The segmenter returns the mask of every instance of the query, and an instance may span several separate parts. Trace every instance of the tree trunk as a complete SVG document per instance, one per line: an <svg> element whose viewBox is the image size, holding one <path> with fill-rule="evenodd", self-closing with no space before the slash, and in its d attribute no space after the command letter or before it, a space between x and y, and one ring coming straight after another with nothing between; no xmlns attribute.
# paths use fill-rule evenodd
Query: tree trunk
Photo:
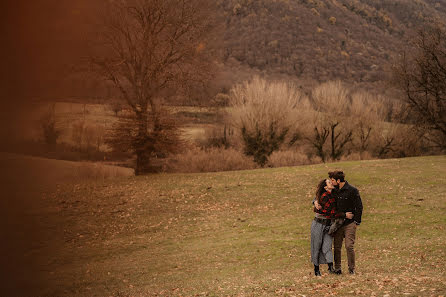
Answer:
<svg viewBox="0 0 446 297"><path fill-rule="evenodd" d="M150 157L146 150L138 150L136 153L136 164L135 175L142 175L148 173L149 171Z"/></svg>
<svg viewBox="0 0 446 297"><path fill-rule="evenodd" d="M332 160L336 160L336 151L335 142L337 137L335 135L335 129L338 125L340 123L335 123L331 124L331 156Z"/></svg>
<svg viewBox="0 0 446 297"><path fill-rule="evenodd" d="M138 114L137 113L138 127L138 138L135 143L136 163L135 175L142 175L149 172L150 157L150 153L147 148L148 134L147 136L148 130L147 122L148 118L147 110L146 108L144 113L144 111Z"/></svg>

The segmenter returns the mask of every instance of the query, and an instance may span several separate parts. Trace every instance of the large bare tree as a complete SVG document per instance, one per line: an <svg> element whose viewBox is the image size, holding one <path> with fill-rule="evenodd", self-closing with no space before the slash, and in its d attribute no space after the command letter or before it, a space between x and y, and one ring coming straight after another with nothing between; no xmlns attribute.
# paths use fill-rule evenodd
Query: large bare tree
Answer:
<svg viewBox="0 0 446 297"><path fill-rule="evenodd" d="M417 36L413 41L414 48L412 53L409 54L405 53L400 61L394 66L394 80L399 88L404 92L404 100L407 105L406 113L411 121L416 127L421 129L425 132L423 135L436 146L446 151L446 39L446 30L444 26L440 25L435 25L437 26L425 28L419 31Z"/></svg>
<svg viewBox="0 0 446 297"><path fill-rule="evenodd" d="M92 55L91 63L95 71L102 77L111 82L132 111L132 115L121 122L121 129L114 136L121 138L114 143L125 143L136 155L136 167L135 171L137 175L146 173L149 169L150 159L156 148L169 150L175 147L175 142L178 138L178 134L171 120L162 119L169 116L162 107L160 99L168 94L177 93L180 89L210 78L214 53L212 46L213 30L215 26L215 10L209 0L116 0L109 3L104 29L99 36L99 54ZM166 130L165 123L169 123Z"/></svg>

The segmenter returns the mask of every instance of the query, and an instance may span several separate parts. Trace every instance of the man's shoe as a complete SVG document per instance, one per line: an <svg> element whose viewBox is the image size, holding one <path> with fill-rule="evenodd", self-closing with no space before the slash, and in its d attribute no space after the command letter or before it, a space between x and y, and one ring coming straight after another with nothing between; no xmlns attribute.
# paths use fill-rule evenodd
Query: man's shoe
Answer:
<svg viewBox="0 0 446 297"><path fill-rule="evenodd" d="M336 272L333 267L329 267L328 270L329 273L331 274L335 274Z"/></svg>
<svg viewBox="0 0 446 297"><path fill-rule="evenodd" d="M321 275L320 271L315 271L315 276L321 276Z"/></svg>
<svg viewBox="0 0 446 297"><path fill-rule="evenodd" d="M349 269L349 274L353 275L357 274L355 272L355 270L353 270Z"/></svg>
<svg viewBox="0 0 446 297"><path fill-rule="evenodd" d="M335 269L334 274L341 275L342 273L343 272L339 269L340 270L336 270Z"/></svg>

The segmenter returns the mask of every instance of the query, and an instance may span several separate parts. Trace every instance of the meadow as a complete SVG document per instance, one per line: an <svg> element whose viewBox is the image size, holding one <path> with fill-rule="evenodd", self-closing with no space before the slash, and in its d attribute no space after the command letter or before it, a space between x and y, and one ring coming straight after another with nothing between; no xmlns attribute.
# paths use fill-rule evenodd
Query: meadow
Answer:
<svg viewBox="0 0 446 297"><path fill-rule="evenodd" d="M23 260L27 263L35 262L38 278L31 277L31 271L21 271L29 289L39 296L444 296L446 292L446 231L446 188L444 177L446 173L446 156L343 162L331 164L226 172L191 174L163 174L102 179L67 181L57 180L43 187L46 181L40 181L37 175L27 181L35 186L21 187L21 192L33 201L33 207L23 213L23 217L39 223L39 231L29 244ZM330 275L323 266L320 279L313 276L310 258L310 226L313 215L311 202L317 182L326 176L328 169L341 168L347 173L346 179L360 190L364 206L363 221L357 232L357 275L347 275L345 251L343 250L343 275ZM10 161L10 167L19 168L20 164ZM25 178L17 172L16 180ZM38 200L37 191L42 194ZM8 178L14 180L13 173Z"/></svg>

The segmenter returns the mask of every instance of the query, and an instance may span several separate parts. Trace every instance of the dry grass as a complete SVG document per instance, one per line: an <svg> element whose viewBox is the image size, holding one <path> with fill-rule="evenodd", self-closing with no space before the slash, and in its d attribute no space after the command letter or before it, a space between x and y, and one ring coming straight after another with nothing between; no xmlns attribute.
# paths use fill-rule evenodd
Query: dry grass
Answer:
<svg viewBox="0 0 446 297"><path fill-rule="evenodd" d="M283 150L277 151L272 153L272 154L269 158L268 165L272 167L280 167L289 166L306 165L316 163L319 163L315 160L310 160L304 152L295 150Z"/></svg>
<svg viewBox="0 0 446 297"><path fill-rule="evenodd" d="M227 149L221 148L211 148L205 149L193 148L184 153L174 156L172 156L165 167L165 171L170 172L192 173L193 172L211 172L224 171L243 170L256 168L256 164L252 160L252 158L247 157L241 152L231 148Z"/></svg>
<svg viewBox="0 0 446 297"><path fill-rule="evenodd" d="M337 116L344 114L349 111L346 107L350 105L349 94L349 90L339 81L328 81L330 82L323 83L314 88L312 92L312 97L314 105L314 109L318 111L326 113L333 114Z"/></svg>
<svg viewBox="0 0 446 297"><path fill-rule="evenodd" d="M231 172L184 174L163 174L119 179L93 183L88 182L65 185L48 194L40 206L33 208L31 215L40 221L51 217L54 223L42 226L42 232L33 241L34 246L23 256L26 261L42 256L39 268L41 279L46 286L34 289L35 278L27 277L24 282L36 291L28 296L248 296L440 296L446 293L445 245L446 233L444 182L446 156L431 157L336 163L336 168L342 168L347 174L347 180L360 189L364 207L363 221L357 232L357 275L329 275L324 265L321 278L313 277L310 259L310 226L313 215L311 201L316 182L334 168L323 164L317 165ZM343 270L347 270L344 249ZM29 275L29 267L19 272ZM52 253L47 253L50 246L55 248Z"/></svg>
<svg viewBox="0 0 446 297"><path fill-rule="evenodd" d="M73 179L84 180L101 180L115 178L130 176L134 176L134 171L133 169L115 166L105 165L99 163L85 162L80 162L73 165L74 167L74 175Z"/></svg>

